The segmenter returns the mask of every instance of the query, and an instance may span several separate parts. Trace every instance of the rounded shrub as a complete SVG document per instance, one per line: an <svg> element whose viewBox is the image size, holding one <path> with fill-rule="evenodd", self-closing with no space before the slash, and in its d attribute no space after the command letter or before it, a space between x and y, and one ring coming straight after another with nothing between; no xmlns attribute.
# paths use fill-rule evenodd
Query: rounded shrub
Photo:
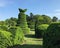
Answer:
<svg viewBox="0 0 60 48"><path fill-rule="evenodd" d="M13 39L12 40L14 45L19 44L21 44L24 40L24 35L22 29L19 27L10 27L10 29L8 31L12 33L12 37Z"/></svg>
<svg viewBox="0 0 60 48"><path fill-rule="evenodd" d="M11 33L6 31L0 30L0 48L7 48L7 47L12 45L11 38L12 33L11 35Z"/></svg>
<svg viewBox="0 0 60 48"><path fill-rule="evenodd" d="M47 28L49 25L47 24L42 24L38 26L37 26L35 30L35 36L39 38L39 37L43 37L44 33L46 32Z"/></svg>
<svg viewBox="0 0 60 48"><path fill-rule="evenodd" d="M60 48L60 23L51 23L47 30L48 31L44 34L43 41L43 48Z"/></svg>

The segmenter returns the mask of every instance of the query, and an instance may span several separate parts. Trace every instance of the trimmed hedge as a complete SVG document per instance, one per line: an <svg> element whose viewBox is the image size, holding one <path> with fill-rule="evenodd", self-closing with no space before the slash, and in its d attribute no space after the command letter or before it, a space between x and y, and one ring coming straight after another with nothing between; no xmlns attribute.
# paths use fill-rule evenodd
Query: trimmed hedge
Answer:
<svg viewBox="0 0 60 48"><path fill-rule="evenodd" d="M10 27L10 29L8 31L12 33L12 37L13 39L12 40L14 45L19 44L21 44L24 40L24 35L22 29L19 27Z"/></svg>
<svg viewBox="0 0 60 48"><path fill-rule="evenodd" d="M12 45L11 38L12 33L11 35L11 33L6 31L0 30L0 48L7 48L7 47Z"/></svg>
<svg viewBox="0 0 60 48"><path fill-rule="evenodd" d="M43 41L43 48L60 48L60 23L54 23L50 24L50 25L47 30L48 31L44 34Z"/></svg>
<svg viewBox="0 0 60 48"><path fill-rule="evenodd" d="M42 24L38 26L37 25L35 32L35 36L39 38L39 37L43 37L43 36L47 29L48 25L49 24Z"/></svg>

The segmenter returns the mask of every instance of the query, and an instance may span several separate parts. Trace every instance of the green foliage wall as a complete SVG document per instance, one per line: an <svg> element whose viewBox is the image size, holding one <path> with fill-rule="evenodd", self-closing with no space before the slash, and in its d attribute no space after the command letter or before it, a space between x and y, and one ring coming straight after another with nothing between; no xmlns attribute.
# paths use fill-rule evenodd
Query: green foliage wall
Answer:
<svg viewBox="0 0 60 48"><path fill-rule="evenodd" d="M43 41L43 48L60 48L60 23L54 23L50 24L50 25L47 30L48 31L44 34Z"/></svg>
<svg viewBox="0 0 60 48"><path fill-rule="evenodd" d="M37 26L35 30L35 36L38 37L43 37L43 36L47 29L49 25L47 24L42 24L38 26Z"/></svg>

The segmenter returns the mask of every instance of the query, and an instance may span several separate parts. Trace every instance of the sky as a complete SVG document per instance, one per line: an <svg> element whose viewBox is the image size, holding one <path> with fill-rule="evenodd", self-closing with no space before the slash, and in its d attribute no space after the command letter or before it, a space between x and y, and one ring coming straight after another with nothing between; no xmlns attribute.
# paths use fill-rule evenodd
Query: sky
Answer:
<svg viewBox="0 0 60 48"><path fill-rule="evenodd" d="M29 15L31 11L33 14L38 14L42 15L42 14L50 16L52 18L54 16L58 17L60 20L60 0L0 0L0 20L4 20L9 18L12 17L16 17L17 19L18 15L18 12L19 14L18 8L27 9L26 15L27 13Z"/></svg>

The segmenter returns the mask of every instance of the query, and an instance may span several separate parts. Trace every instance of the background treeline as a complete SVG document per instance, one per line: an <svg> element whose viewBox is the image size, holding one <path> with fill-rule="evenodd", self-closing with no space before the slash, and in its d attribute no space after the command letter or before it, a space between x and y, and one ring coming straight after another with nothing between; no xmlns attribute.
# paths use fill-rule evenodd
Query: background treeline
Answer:
<svg viewBox="0 0 60 48"><path fill-rule="evenodd" d="M26 15L26 19L28 24L28 27L33 30L34 30L35 27L35 23L38 23L36 25L45 24L50 24L52 22L60 22L60 21L55 15L52 19L50 16L45 15L41 15L37 14L35 15L32 13L29 14L31 15ZM17 22L18 19L14 17L10 17L12 18L7 19L4 21L0 21L0 25L12 26L16 26Z"/></svg>

